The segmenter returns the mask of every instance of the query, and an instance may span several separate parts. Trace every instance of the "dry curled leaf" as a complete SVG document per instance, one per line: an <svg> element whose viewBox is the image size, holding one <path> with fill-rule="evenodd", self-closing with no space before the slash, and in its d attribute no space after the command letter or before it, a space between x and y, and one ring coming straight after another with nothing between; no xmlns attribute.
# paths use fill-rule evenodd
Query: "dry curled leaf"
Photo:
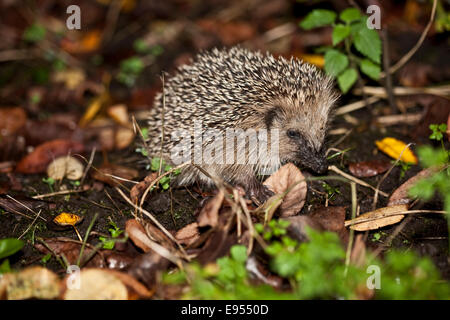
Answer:
<svg viewBox="0 0 450 320"><path fill-rule="evenodd" d="M80 161L73 157L69 156L65 156L54 159L47 168L47 175L55 180L61 180L65 177L70 180L76 180L80 179L83 175L84 169L84 165Z"/></svg>
<svg viewBox="0 0 450 320"><path fill-rule="evenodd" d="M141 241L139 236L136 236L136 232L139 232L140 234L144 234L146 233L144 228L137 220L133 219L128 219L125 225L125 230L129 237L135 245L141 249L145 252L147 252L151 251L151 248L147 246L144 242Z"/></svg>
<svg viewBox="0 0 450 320"><path fill-rule="evenodd" d="M222 205L224 199L225 193L223 189L220 189L218 193L211 199L205 204L201 210L197 219L198 223L198 226L202 227L207 226L215 227L218 223L219 211Z"/></svg>
<svg viewBox="0 0 450 320"><path fill-rule="evenodd" d="M187 225L181 229L176 232L175 238L180 242L178 243L184 244L188 246L193 243L198 239L200 235L198 229L198 223L194 222Z"/></svg>
<svg viewBox="0 0 450 320"><path fill-rule="evenodd" d="M355 163L351 163L349 166L349 170L354 176L359 177L372 177L385 172L389 169L392 164L388 161L378 160L374 160L370 161L367 161Z"/></svg>
<svg viewBox="0 0 450 320"><path fill-rule="evenodd" d="M407 163L417 164L418 162L417 158L410 148L403 142L397 139L391 137L387 137L379 141L375 142L378 148L379 149L394 159L399 159L404 162Z"/></svg>
<svg viewBox="0 0 450 320"><path fill-rule="evenodd" d="M382 208L372 211L363 214L354 219L345 221L345 226L350 226L351 229L358 231L363 231L372 230L397 223L404 218L404 214L398 214L408 210L408 204L401 204Z"/></svg>
<svg viewBox="0 0 450 320"><path fill-rule="evenodd" d="M292 216L298 213L302 208L305 202L307 191L307 185L304 177L300 170L295 165L288 163L271 175L264 183L272 191L277 194L281 194L285 192L290 188L292 188L284 197L279 209L282 217Z"/></svg>

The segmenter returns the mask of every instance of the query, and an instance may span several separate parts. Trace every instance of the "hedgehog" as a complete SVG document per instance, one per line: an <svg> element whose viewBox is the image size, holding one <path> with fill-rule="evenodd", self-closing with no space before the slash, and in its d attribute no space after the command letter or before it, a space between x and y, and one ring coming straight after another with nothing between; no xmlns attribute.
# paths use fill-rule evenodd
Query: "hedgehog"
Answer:
<svg viewBox="0 0 450 320"><path fill-rule="evenodd" d="M269 53L254 52L241 47L233 47L200 52L190 64L179 67L174 75L165 80L163 91L157 94L149 116L148 127L149 139L147 144L150 157L162 157L166 163L175 164L188 163L174 181L177 186L188 186L197 182L209 186L214 185L214 177L243 188L248 197L262 204L273 193L260 182L260 175L269 174L288 162L308 168L317 173L324 173L327 169L324 141L330 118L330 111L338 96L334 89L333 80L314 66L294 58L288 60L282 57L276 58ZM267 149L264 154L259 147L265 144ZM256 135L256 143L249 142ZM234 133L227 140L229 132ZM205 159L205 151L210 151Z"/></svg>

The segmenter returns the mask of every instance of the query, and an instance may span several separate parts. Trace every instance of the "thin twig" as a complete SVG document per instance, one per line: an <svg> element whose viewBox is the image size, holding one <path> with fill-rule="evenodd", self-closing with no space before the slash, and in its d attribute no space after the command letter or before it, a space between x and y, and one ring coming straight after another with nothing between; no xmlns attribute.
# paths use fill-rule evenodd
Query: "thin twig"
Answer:
<svg viewBox="0 0 450 320"><path fill-rule="evenodd" d="M348 179L358 184L369 188L375 191L377 191L378 190L379 194L384 195L382 196L387 197L389 196L388 194L376 188L361 180L356 178L351 175L344 172L337 168L336 166L332 165L333 166L329 166L328 169L335 172Z"/></svg>
<svg viewBox="0 0 450 320"><path fill-rule="evenodd" d="M187 255L184 249L178 241L174 237L154 216L147 211L141 207L140 207L135 204L124 194L122 190L117 187L115 187L116 191L121 195L123 199L137 210L142 213L146 215L157 227L159 227L162 232L178 246L185 257L187 257Z"/></svg>
<svg viewBox="0 0 450 320"><path fill-rule="evenodd" d="M373 201L372 209L375 210L378 199L378 191L381 185L388 176L393 169L398 163L402 157L403 154L405 150L406 150L413 144L411 143L410 143L404 147L400 154L390 168L383 176L378 183L376 188L377 190L375 193Z"/></svg>
<svg viewBox="0 0 450 320"><path fill-rule="evenodd" d="M350 262L351 253L353 245L354 235L354 230L350 229L349 241L348 242L346 253L345 264L344 277L348 276L347 275L348 269ZM351 190L352 210L352 219L354 219L356 215L357 199L356 186L355 182L351 182Z"/></svg>
<svg viewBox="0 0 450 320"><path fill-rule="evenodd" d="M398 109L392 87L392 80L391 73L387 71L385 79L386 78L384 82L387 96L388 96L388 100L390 105L394 110ZM389 44L388 37L386 29L383 29L381 33L382 38L383 42L383 66L384 70L389 70L390 65L389 52ZM400 110L403 112L406 110Z"/></svg>
<svg viewBox="0 0 450 320"><path fill-rule="evenodd" d="M30 229L39 217L40 215L41 211L40 209L37 215L32 222L28 227L22 234L22 235L17 238L20 239L30 230Z"/></svg>
<svg viewBox="0 0 450 320"><path fill-rule="evenodd" d="M433 3L432 10L429 21L426 27L422 33L418 41L413 48L412 48L396 63L391 67L389 69L389 73L392 74L394 73L406 64L410 59L417 51L421 46L425 39L433 23L435 17L437 5L437 0L434 0ZM386 73L382 72L379 77L382 78L386 77Z"/></svg>

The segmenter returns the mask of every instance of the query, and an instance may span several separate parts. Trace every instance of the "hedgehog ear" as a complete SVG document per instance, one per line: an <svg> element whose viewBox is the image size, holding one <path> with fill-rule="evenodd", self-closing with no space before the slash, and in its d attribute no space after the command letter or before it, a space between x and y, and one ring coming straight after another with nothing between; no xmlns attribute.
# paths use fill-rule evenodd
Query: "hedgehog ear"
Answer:
<svg viewBox="0 0 450 320"><path fill-rule="evenodd" d="M273 122L277 117L279 117L280 112L280 108L279 106L275 106L265 111L264 118L265 124L267 128L268 129L272 128Z"/></svg>

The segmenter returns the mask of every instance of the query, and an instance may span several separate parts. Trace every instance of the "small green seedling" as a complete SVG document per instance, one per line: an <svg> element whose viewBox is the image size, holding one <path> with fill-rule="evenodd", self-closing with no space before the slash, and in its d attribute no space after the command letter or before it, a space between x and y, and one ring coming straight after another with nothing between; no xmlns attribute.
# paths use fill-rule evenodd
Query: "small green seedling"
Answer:
<svg viewBox="0 0 450 320"><path fill-rule="evenodd" d="M51 192L55 192L54 191L53 187L55 183L55 179L54 179L50 177L48 178L43 178L42 181L47 184L48 184L49 187Z"/></svg>
<svg viewBox="0 0 450 320"><path fill-rule="evenodd" d="M50 259L51 259L52 255L50 252L49 254L47 254L41 258L41 263L45 266Z"/></svg>
<svg viewBox="0 0 450 320"><path fill-rule="evenodd" d="M138 77L144 69L144 62L139 56L134 56L124 60L120 62L120 70L117 76L117 80L122 83L131 88L135 83Z"/></svg>
<svg viewBox="0 0 450 320"><path fill-rule="evenodd" d="M443 124L430 124L429 128L432 130L432 134L428 137L432 140L442 141L443 139L444 134L446 134L447 128L447 124L441 123Z"/></svg>
<svg viewBox="0 0 450 320"><path fill-rule="evenodd" d="M42 25L38 24L33 24L24 31L22 38L26 41L32 43L37 43L41 41L45 38L46 32L46 30Z"/></svg>
<svg viewBox="0 0 450 320"><path fill-rule="evenodd" d="M323 181L322 186L325 190L327 194L329 200L331 200L336 194L340 194L341 193L338 187L334 187Z"/></svg>
<svg viewBox="0 0 450 320"><path fill-rule="evenodd" d="M114 247L116 240L124 231L117 227L116 223L110 219L109 225L112 227L107 230L110 232L111 238L102 237L99 237L99 239L103 244L103 249L107 249L112 250Z"/></svg>
<svg viewBox="0 0 450 320"><path fill-rule="evenodd" d="M161 174L169 171L173 169L174 168L170 165L166 164L165 161L158 157L154 157L151 161L150 166L150 170L156 172L161 172ZM168 175L163 177L159 180L159 184L162 188L164 190L168 190L170 186L170 182L173 177L180 174L182 170L178 169Z"/></svg>

